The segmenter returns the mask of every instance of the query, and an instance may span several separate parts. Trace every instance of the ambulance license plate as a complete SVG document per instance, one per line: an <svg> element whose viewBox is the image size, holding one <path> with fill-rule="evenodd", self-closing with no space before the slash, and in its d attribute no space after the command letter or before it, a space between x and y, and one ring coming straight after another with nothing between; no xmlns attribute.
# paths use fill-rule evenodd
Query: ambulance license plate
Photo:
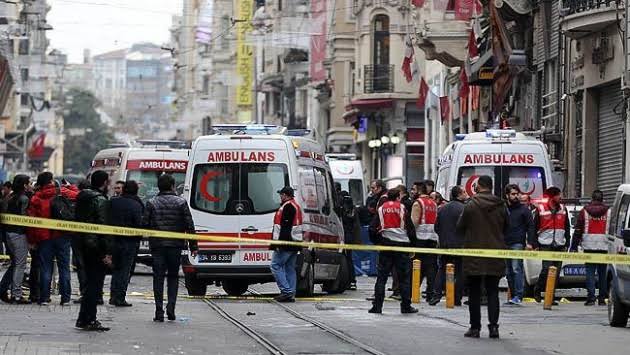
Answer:
<svg viewBox="0 0 630 355"><path fill-rule="evenodd" d="M214 252L206 253L208 252L200 254L199 255L199 260L200 262L211 263L231 263L232 259L233 253L229 252Z"/></svg>

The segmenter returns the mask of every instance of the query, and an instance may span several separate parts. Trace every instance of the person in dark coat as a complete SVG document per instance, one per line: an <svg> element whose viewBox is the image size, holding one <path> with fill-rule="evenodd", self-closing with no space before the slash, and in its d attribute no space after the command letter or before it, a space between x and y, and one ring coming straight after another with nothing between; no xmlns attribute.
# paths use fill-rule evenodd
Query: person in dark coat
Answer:
<svg viewBox="0 0 630 355"><path fill-rule="evenodd" d="M72 258L72 263L75 269L79 286L79 295L80 297L74 300L74 304L80 304L82 300L82 296L85 294L87 282L85 272L84 260L82 254L80 246L80 238L71 238ZM87 179L82 179L77 186L80 191L90 188L90 183Z"/></svg>
<svg viewBox="0 0 630 355"><path fill-rule="evenodd" d="M351 196L348 191L341 191L341 216L344 232L344 244L360 244L360 233L361 233L358 213ZM350 282L348 286L349 290L357 290L355 269L352 254L352 250L344 250L344 252L348 266L350 270Z"/></svg>
<svg viewBox="0 0 630 355"><path fill-rule="evenodd" d="M78 247L81 251L84 264L86 279L86 288L81 300L80 312L75 326L81 329L91 331L107 331L111 328L103 326L97 319L97 305L101 294L107 267L112 266L112 248L111 237L106 235L85 233L74 237L78 240ZM83 190L78 194L76 202L76 221L103 225L109 222L109 201L107 197L107 188L109 184L109 175L104 170L97 170L91 174L91 187Z"/></svg>
<svg viewBox="0 0 630 355"><path fill-rule="evenodd" d="M439 248L462 248L464 240L464 235L457 233L456 227L457 223L464 209L465 203L469 197L465 190L460 186L455 186L451 189L450 198L450 202L438 210L437 219L434 228L439 238ZM450 263L454 265L455 269L455 306L461 306L462 293L464 284L464 278L462 266L462 257L449 255L440 255L440 265L435 283L435 287L434 298L428 302L431 304L437 304L441 299L445 284L446 272L446 265Z"/></svg>
<svg viewBox="0 0 630 355"><path fill-rule="evenodd" d="M498 197L492 194L493 182L491 177L484 175L479 177L476 189L476 194L465 207L457 224L456 232L464 236L463 249L505 249L504 234L507 227L507 213L504 202ZM499 337L498 325L500 308L499 301L499 281L505 272L505 262L501 259L470 257L463 257L463 267L469 290L470 329L465 333L466 337L479 338L481 328L481 314L480 310L481 294L481 285L484 281L488 300L489 336L494 339Z"/></svg>
<svg viewBox="0 0 630 355"><path fill-rule="evenodd" d="M156 309L153 321L164 322L163 296L165 276L167 280L167 296L168 300L166 310L168 320L176 320L175 310L179 280L179 271L181 263L181 252L188 246L194 258L197 251L197 243L193 240L158 238L150 238L149 243L153 261L153 289ZM190 210L185 199L175 194L175 180L171 175L163 174L158 179L159 194L147 202L144 214L144 223L147 228L161 231L194 233L195 229Z"/></svg>
<svg viewBox="0 0 630 355"><path fill-rule="evenodd" d="M114 245L112 259L113 266L111 283L110 288L110 297L109 304L118 307L129 307L133 305L126 301L126 294L130 278L133 263L137 253L141 237L118 236L113 239ZM142 220L144 212L144 205L138 196L138 184L133 180L125 182L122 193L119 197L112 198L111 203L111 219L112 225L134 228L143 228Z"/></svg>

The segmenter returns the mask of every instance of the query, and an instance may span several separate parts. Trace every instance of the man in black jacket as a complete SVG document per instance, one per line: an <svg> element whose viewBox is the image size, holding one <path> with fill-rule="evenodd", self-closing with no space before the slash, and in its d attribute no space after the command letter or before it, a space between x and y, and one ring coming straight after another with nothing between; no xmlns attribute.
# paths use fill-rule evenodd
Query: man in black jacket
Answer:
<svg viewBox="0 0 630 355"><path fill-rule="evenodd" d="M106 331L111 328L102 326L96 317L98 301L105 277L106 268L112 265L111 253L111 238L106 235L85 233L77 236L78 246L82 253L87 283L85 293L82 297L79 315L75 327L91 331ZM109 176L105 171L97 170L91 174L91 187L80 192L76 201L76 221L103 225L108 223L109 203L107 196L107 188L109 181Z"/></svg>
<svg viewBox="0 0 630 355"><path fill-rule="evenodd" d="M520 190L518 186L514 184L510 184L505 187L505 198L507 202L508 222L508 229L504 236L506 245L509 249L516 250L524 250L528 238L530 239L534 237L535 231L532 214L529 208L520 202ZM524 287L524 272L522 259L509 259L505 261L507 266L506 274L509 287L512 293L512 299L508 301L508 304L520 305L522 303Z"/></svg>
<svg viewBox="0 0 630 355"><path fill-rule="evenodd" d="M438 210L437 218L434 229L438 235L440 248L462 248L464 238L456 229L457 222L464 209L465 203L469 197L465 190L460 186L455 186L451 189L450 198L450 202ZM442 255L440 258L440 265L435 283L434 294L434 298L429 301L429 304L434 305L438 303L441 299L445 283L446 271L446 265L450 263L454 265L455 269L455 306L461 306L462 292L464 284L464 279L462 265L462 258L458 256Z"/></svg>
<svg viewBox="0 0 630 355"><path fill-rule="evenodd" d="M156 310L154 320L159 323L164 321L163 299L164 285L164 278L167 277L167 306L166 311L168 320L176 320L175 310L178 288L178 275L181 263L181 251L186 248L187 241L180 239L150 238L149 242L153 260L153 287ZM175 180L171 175L163 174L158 179L159 194L147 202L144 217L145 226L150 229L174 232L194 233L195 229L191 213L185 199L176 195L175 188ZM194 257L197 251L197 242L189 239L188 246Z"/></svg>
<svg viewBox="0 0 630 355"><path fill-rule="evenodd" d="M134 237L118 236L114 238L114 246L112 258L113 265L109 304L118 307L130 307L132 305L126 301L126 294L132 270L132 266L136 256L141 237ZM121 196L112 198L111 203L111 219L112 225L134 228L142 228L142 221L144 210L144 206L138 195L138 184L132 180L124 183Z"/></svg>

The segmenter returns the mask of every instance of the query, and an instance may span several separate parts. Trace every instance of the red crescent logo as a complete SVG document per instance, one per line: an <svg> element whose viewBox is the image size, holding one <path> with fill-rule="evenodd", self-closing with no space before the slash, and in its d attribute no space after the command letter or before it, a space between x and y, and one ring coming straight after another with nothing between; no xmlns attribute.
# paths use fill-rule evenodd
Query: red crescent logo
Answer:
<svg viewBox="0 0 630 355"><path fill-rule="evenodd" d="M522 194L527 195L531 195L535 192L536 188L535 182L532 182L533 187L532 187L531 191L525 192L526 191L521 191Z"/></svg>
<svg viewBox="0 0 630 355"><path fill-rule="evenodd" d="M471 196L476 194L475 189L479 176L477 175L473 175L469 177L465 185L465 189L468 195Z"/></svg>
<svg viewBox="0 0 630 355"><path fill-rule="evenodd" d="M218 202L222 199L209 194L209 193L207 189L207 186L210 181L211 180L216 177L222 175L222 173L220 172L212 171L208 171L202 178L200 184L200 192L203 198L209 201L214 202Z"/></svg>

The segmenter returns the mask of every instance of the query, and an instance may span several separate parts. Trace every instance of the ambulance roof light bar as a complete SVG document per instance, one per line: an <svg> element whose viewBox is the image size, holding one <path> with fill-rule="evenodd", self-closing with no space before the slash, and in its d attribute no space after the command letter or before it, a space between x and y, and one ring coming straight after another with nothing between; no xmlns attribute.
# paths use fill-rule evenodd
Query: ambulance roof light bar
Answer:
<svg viewBox="0 0 630 355"><path fill-rule="evenodd" d="M510 129L509 130L505 129L504 130L498 129L488 129L490 130L486 130L486 138L499 139L503 139L516 138L516 130Z"/></svg>
<svg viewBox="0 0 630 355"><path fill-rule="evenodd" d="M217 135L264 135L279 134L283 135L287 134L287 128L281 126L265 124L216 124L211 127L212 134Z"/></svg>
<svg viewBox="0 0 630 355"><path fill-rule="evenodd" d="M461 141L465 139L466 138L466 134L456 134L455 136L455 140L457 141Z"/></svg>
<svg viewBox="0 0 630 355"><path fill-rule="evenodd" d="M172 140L150 140L138 140L135 142L138 146L143 147L169 148L176 149L184 149L188 148L187 142L182 141Z"/></svg>

